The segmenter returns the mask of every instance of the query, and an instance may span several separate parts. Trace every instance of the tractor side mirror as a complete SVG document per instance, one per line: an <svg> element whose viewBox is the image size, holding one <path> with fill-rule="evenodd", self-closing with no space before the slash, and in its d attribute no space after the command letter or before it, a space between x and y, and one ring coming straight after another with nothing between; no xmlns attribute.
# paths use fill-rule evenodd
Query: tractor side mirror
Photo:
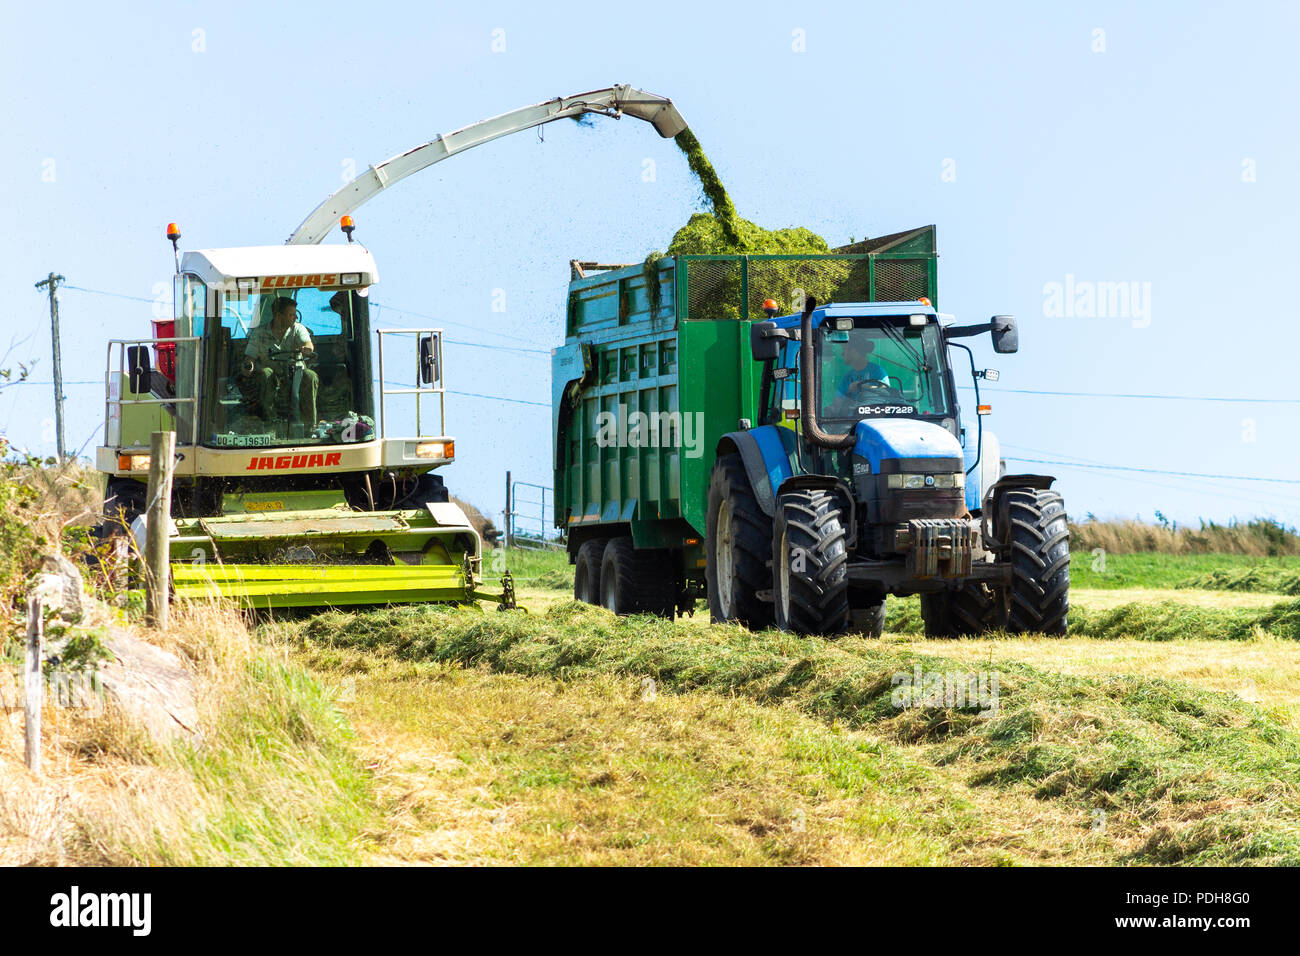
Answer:
<svg viewBox="0 0 1300 956"><path fill-rule="evenodd" d="M129 388L132 393L137 395L149 392L151 388L152 369L149 350L148 346L137 345L127 347L127 362L129 374Z"/></svg>
<svg viewBox="0 0 1300 956"><path fill-rule="evenodd" d="M418 361L418 379L421 385L431 385L439 381L439 373L435 337L431 332L419 336Z"/></svg>
<svg viewBox="0 0 1300 956"><path fill-rule="evenodd" d="M782 339L774 336L769 337L769 333L776 331L776 324L772 322L759 322L751 326L751 349L754 360L759 361L775 360L779 357Z"/></svg>
<svg viewBox="0 0 1300 956"><path fill-rule="evenodd" d="M993 345L996 352L1005 354L1014 353L1018 351L1018 333L1014 315L996 315L991 318L991 332Z"/></svg>

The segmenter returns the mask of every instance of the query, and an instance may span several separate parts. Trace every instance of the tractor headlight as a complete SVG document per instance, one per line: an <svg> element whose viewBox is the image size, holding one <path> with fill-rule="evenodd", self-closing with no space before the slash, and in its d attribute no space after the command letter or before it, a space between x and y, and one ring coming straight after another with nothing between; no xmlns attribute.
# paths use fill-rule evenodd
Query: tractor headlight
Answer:
<svg viewBox="0 0 1300 956"><path fill-rule="evenodd" d="M887 488L892 489L917 490L926 488L947 489L956 489L964 487L964 473L947 474L891 474L887 476Z"/></svg>

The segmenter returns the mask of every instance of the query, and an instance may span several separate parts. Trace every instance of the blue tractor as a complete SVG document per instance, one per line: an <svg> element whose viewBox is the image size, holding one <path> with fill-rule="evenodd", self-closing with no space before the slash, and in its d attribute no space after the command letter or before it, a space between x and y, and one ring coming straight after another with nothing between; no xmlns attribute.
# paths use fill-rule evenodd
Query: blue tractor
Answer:
<svg viewBox="0 0 1300 956"><path fill-rule="evenodd" d="M984 405L969 428L962 425L953 366L958 350L966 353L978 405L980 380L997 380L995 370L976 370L973 351L955 340L987 333L999 354L1018 350L1015 318L995 315L988 323L958 325L924 301L818 305L811 297L801 312L754 323L749 334L753 358L762 365L758 419L720 438L708 491L706 577L712 619L828 636L852 629L881 634L887 595L919 594L927 637L952 637L998 630L1064 635L1068 623L1069 549L1065 505L1050 476L1005 473L996 437L983 426Z"/></svg>

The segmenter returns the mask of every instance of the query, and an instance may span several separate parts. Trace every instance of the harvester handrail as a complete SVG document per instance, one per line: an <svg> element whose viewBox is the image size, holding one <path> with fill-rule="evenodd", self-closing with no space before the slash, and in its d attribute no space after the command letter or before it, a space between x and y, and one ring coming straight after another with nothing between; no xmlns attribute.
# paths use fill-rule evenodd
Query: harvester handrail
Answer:
<svg viewBox="0 0 1300 956"><path fill-rule="evenodd" d="M378 372L380 390L379 415L379 430L381 439L387 439L386 420L386 398L390 396L415 394L416 398L416 438L445 436L445 412L446 390L442 383L443 357L443 329L435 327L374 329L377 338ZM418 335L431 334L436 344L435 366L439 372L435 384L424 386L418 384L414 387L406 386L388 387L385 373L384 340L385 335ZM439 427L435 434L425 435L422 427L420 395L437 394L439 401Z"/></svg>
<svg viewBox="0 0 1300 956"><path fill-rule="evenodd" d="M183 404L193 406L190 424L188 445L197 445L199 424L199 398L202 363L197 353L201 347L202 336L192 335L121 339L109 339L106 345L104 446L120 445L120 430L114 442L110 443L110 431L115 420L120 424L122 407L126 405L170 405L174 407ZM127 376L126 365L127 346L152 346L156 352L159 343L197 342L193 379L193 394L188 397L174 396L170 398L123 398L120 392L115 399L113 392L115 384L120 391L123 378ZM114 346L118 347L119 357L116 380L112 376L112 354ZM118 409L116 419L112 413L114 408Z"/></svg>

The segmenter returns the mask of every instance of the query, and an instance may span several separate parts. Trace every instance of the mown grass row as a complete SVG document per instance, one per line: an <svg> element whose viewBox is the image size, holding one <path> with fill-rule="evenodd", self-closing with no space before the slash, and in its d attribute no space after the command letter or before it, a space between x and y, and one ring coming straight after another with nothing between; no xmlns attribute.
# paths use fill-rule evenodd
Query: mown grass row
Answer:
<svg viewBox="0 0 1300 956"><path fill-rule="evenodd" d="M1121 639L1152 641L1168 641L1184 639L1239 641L1251 639L1259 630L1284 639L1300 640L1300 600L1283 601L1266 608L1208 608L1172 601L1132 602L1105 611L1071 607L1069 618L1069 635L1110 640ZM886 631L899 634L920 635L925 631L917 598L890 598L887 603Z"/></svg>
<svg viewBox="0 0 1300 956"><path fill-rule="evenodd" d="M1300 739L1277 716L1230 695L1136 675L1094 678L1056 674L1019 663L999 663L997 713L956 706L900 707L901 675L968 674L971 665L854 638L833 642L717 625L686 628L655 618L616 618L602 610L570 602L533 616L435 608L412 608L356 615L327 614L285 626L309 655L328 666L332 655L361 651L404 660L436 661L567 681L614 675L653 678L665 692L703 691L789 707L833 725L866 730L902 745L921 744L934 762L964 774L972 786L1011 789L1067 804L1081 813L1104 810L1116 832L1141 836L1127 858L1140 862L1239 863L1300 863Z"/></svg>

